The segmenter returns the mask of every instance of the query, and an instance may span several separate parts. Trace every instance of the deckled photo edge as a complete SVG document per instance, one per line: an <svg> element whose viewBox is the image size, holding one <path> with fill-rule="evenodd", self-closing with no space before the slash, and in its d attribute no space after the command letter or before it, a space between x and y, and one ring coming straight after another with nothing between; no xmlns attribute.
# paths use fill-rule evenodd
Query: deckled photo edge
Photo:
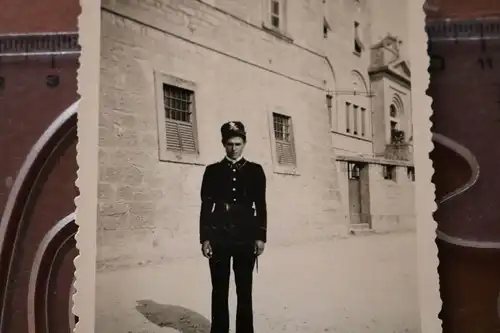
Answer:
<svg viewBox="0 0 500 333"><path fill-rule="evenodd" d="M96 227L98 144L99 76L100 48L100 24L96 24L100 16L100 3L92 0L81 0L82 11L79 18L80 44L83 50L80 59L80 68L78 74L80 100L78 110L78 153L77 160L79 166L77 184L81 196L75 199L76 207L76 223L80 226L76 237L79 256L75 259L76 277L74 301L74 313L80 318L74 332L93 332L95 319L95 289ZM434 187L431 181L433 170L429 155L433 148L431 137L431 98L425 94L429 83L427 47L427 38L424 28L425 15L423 9L423 0L419 1L409 1L409 12L411 44L411 56L413 72L412 85L412 104L414 109L419 111L414 119L415 125L419 130L415 131L415 139L418 143L415 148L415 164L420 174L416 189L417 224L420 299L421 327L423 333L441 331L441 321L437 318L441 307L441 300L439 296L439 280L437 272L438 261L435 240L436 223L431 216L436 207L434 200Z"/></svg>
<svg viewBox="0 0 500 333"><path fill-rule="evenodd" d="M424 6L425 0L419 1L409 1L410 35L411 44L410 49L410 55L412 71L412 108L419 111L414 113L415 139L417 143L414 148L415 160L415 166L421 177L416 183L417 240L419 283L419 294L422 333L441 332L441 321L438 317L442 304L439 292L439 277L437 269L439 264L437 245L435 241L437 225L432 215L436 208L434 185L431 180L434 173L434 168L429 156L434 147L431 134L432 98L426 94L431 79L428 71L429 57L427 53L427 43L428 37L425 31L425 17Z"/></svg>
<svg viewBox="0 0 500 333"><path fill-rule="evenodd" d="M78 169L76 184L80 194L75 200L76 207L76 222L79 227L76 237L77 247L80 254L74 259L75 269L75 293L73 297L73 313L80 318L73 332L94 332L95 302L96 214L97 199L98 149L98 128L99 86L100 38L100 1L90 0L80 0L81 12L78 20L79 40L82 50L80 58L80 67L78 71L78 92L80 99L78 110L78 133L77 156Z"/></svg>

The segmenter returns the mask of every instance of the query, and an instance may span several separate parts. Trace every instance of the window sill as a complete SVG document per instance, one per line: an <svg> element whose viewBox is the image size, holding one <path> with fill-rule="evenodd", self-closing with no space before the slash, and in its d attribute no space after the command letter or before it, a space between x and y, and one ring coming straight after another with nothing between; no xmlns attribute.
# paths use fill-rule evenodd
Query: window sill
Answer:
<svg viewBox="0 0 500 333"><path fill-rule="evenodd" d="M331 133L340 135L355 139L368 142L372 142L372 140L367 137L369 136L363 136L359 135L355 135L351 133L347 133L336 131L332 129L331 128Z"/></svg>
<svg viewBox="0 0 500 333"><path fill-rule="evenodd" d="M179 153L171 151L165 152L160 152L159 160L160 162L171 163L191 165L202 166L206 166L206 164L201 161L199 154Z"/></svg>
<svg viewBox="0 0 500 333"><path fill-rule="evenodd" d="M289 43L293 43L293 38L291 38L288 34L281 30L268 25L269 24L263 23L262 24L262 28L267 32L276 37Z"/></svg>
<svg viewBox="0 0 500 333"><path fill-rule="evenodd" d="M297 167L293 166L275 165L274 168L274 173L276 174L292 176L300 176L300 174L297 169Z"/></svg>

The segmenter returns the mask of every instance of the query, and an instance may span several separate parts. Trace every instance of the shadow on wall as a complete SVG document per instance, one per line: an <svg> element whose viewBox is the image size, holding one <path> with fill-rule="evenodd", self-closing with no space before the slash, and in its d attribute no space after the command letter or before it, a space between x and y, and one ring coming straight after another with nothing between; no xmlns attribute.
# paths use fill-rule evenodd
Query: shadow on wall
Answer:
<svg viewBox="0 0 500 333"><path fill-rule="evenodd" d="M181 333L210 333L210 321L200 314L182 306L172 305L166 305L157 303L151 300L139 300L136 309L139 312L150 321L160 327L174 328Z"/></svg>

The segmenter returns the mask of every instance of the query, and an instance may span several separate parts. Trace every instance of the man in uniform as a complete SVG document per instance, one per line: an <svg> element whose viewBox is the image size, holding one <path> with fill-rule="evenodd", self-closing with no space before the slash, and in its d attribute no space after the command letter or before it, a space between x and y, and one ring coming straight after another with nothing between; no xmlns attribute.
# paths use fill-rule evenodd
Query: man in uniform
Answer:
<svg viewBox="0 0 500 333"><path fill-rule="evenodd" d="M204 173L201 188L200 241L202 245L202 253L209 261L212 285L212 320L211 333L229 333L229 313L228 302L230 275L230 261L233 260L233 268L235 279L237 298L236 333L253 333L252 281L254 268L257 258L264 250L266 239L267 216L266 199L266 176L261 165L244 159L242 155L246 142L246 134L244 125L238 121L231 121L221 126L222 141L226 155L221 161L207 166Z"/></svg>

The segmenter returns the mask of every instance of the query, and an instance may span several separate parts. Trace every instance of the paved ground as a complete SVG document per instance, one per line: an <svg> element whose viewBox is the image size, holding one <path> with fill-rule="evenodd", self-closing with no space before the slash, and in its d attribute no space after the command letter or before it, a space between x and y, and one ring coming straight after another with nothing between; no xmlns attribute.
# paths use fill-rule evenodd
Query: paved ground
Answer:
<svg viewBox="0 0 500 333"><path fill-rule="evenodd" d="M255 320L257 333L289 332L390 333L419 333L416 267L416 239L414 233L395 233L393 234L362 236L322 243L306 244L276 248L268 247L259 261L259 271L255 277ZM97 279L96 333L209 333L210 285L208 264L201 258L130 270L99 273ZM234 310L235 300L233 286L232 305Z"/></svg>

